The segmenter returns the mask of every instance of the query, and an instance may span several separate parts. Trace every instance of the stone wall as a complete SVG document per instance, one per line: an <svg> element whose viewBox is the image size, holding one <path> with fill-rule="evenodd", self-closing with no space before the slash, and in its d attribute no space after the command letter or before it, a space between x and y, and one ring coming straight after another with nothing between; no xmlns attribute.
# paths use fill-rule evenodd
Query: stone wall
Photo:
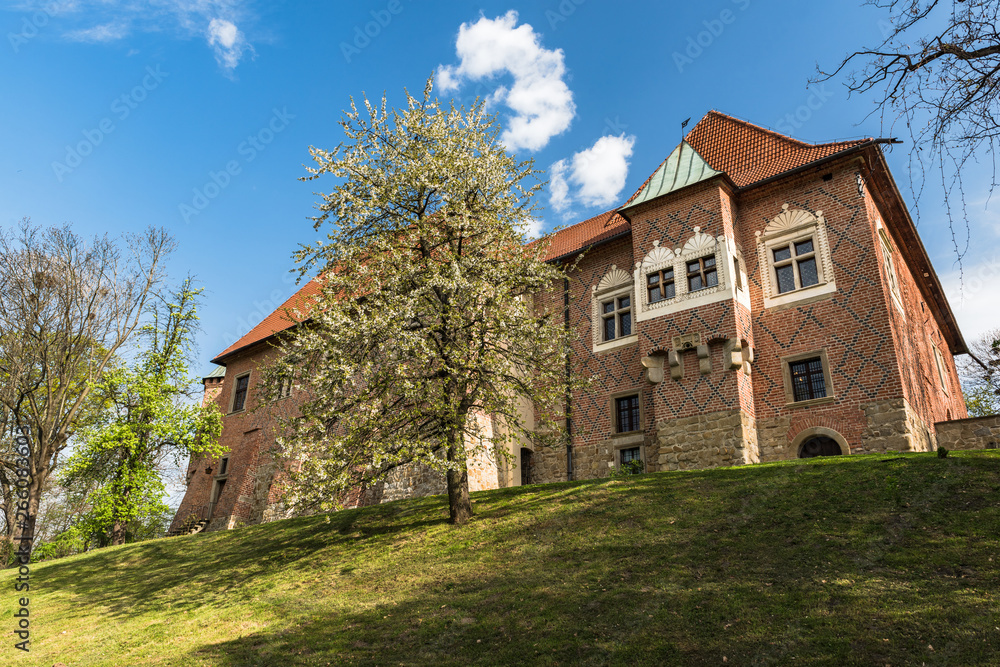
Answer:
<svg viewBox="0 0 1000 667"><path fill-rule="evenodd" d="M867 426L863 432L860 447L855 448L852 442L852 452L857 453L878 453L888 451L912 452L933 451L935 447L934 436L904 398L898 398L874 402L861 406L867 419Z"/></svg>
<svg viewBox="0 0 1000 667"><path fill-rule="evenodd" d="M661 422L658 426L659 451L656 470L674 470L697 469L753 463L759 460L756 432L751 418L740 410L697 415Z"/></svg>
<svg viewBox="0 0 1000 667"><path fill-rule="evenodd" d="M1000 415L992 415L987 417L969 418L935 423L938 446L949 449L995 449L1000 448Z"/></svg>

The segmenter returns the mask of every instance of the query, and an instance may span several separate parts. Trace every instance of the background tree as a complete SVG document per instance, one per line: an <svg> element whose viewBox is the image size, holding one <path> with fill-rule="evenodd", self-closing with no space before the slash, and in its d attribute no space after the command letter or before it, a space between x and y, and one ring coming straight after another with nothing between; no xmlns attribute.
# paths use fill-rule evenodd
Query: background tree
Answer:
<svg viewBox="0 0 1000 667"><path fill-rule="evenodd" d="M978 156L990 160L996 181L995 145L1000 134L998 107L1000 91L1000 2L983 0L868 0L867 4L889 11L889 18L882 23L884 39L879 45L850 53L833 72L820 72L822 81L846 72L848 91L875 95L876 109L889 133L902 121L912 141L910 172L916 207L932 170L941 178L954 246L960 263L968 247L969 234L962 183L962 169ZM959 217L965 225L965 239L960 239L953 223Z"/></svg>
<svg viewBox="0 0 1000 667"><path fill-rule="evenodd" d="M995 343L1000 336L1000 327L984 334L970 344L971 357L960 364L959 369L966 405L969 415L974 417L1000 414L1000 346Z"/></svg>
<svg viewBox="0 0 1000 667"><path fill-rule="evenodd" d="M93 423L80 434L82 442L68 462L63 482L67 487L92 486L93 490L87 495L89 507L81 519L85 534L94 535L100 545L125 543L143 537L137 533L151 522L158 523L168 509L163 500L166 493L160 467L166 459L176 465L193 454L217 457L225 451L217 442L222 429L221 415L214 402L203 406L192 398L188 390L192 383L187 370L197 324L197 299L202 290L193 288L188 278L170 299L155 298L151 311L151 322L142 328L139 339L143 346L131 368L123 365L110 371L94 387L94 394L101 407Z"/></svg>
<svg viewBox="0 0 1000 667"><path fill-rule="evenodd" d="M122 246L102 235L87 242L66 226L43 229L24 219L16 233L0 228L0 409L11 424L27 425L31 429L30 480L28 495L29 520L20 522L8 538L18 542L21 535L32 535L44 487L76 429L87 421L94 384L101 379L118 351L136 331L149 299L163 279L163 263L175 244L164 230L148 229L143 235L127 235Z"/></svg>
<svg viewBox="0 0 1000 667"><path fill-rule="evenodd" d="M360 112L353 102L341 121L347 140L332 151L310 148L315 164L306 180L332 175L341 181L323 200L314 227L328 230L325 243L304 247L295 255L304 275L320 270L323 290L307 325L297 328L284 345L282 360L270 373L271 393L294 372L295 384L309 397L280 440L286 457L302 464L291 473L290 501L300 509L329 509L344 490L381 479L395 467L418 461L446 473L451 522L460 524L470 517L467 462L478 446L500 449L527 429L517 410L522 400L534 402L550 440L559 437L554 427L566 394L569 337L563 325L561 291L547 309L545 293L565 277L562 268L544 262L541 243L527 248L521 228L533 213L532 195L539 189L532 163L515 160L498 140L497 122L478 103L469 110L440 106L428 80L422 101L406 94L407 107L387 113L385 100ZM475 413L489 414L498 422L492 443L482 443Z"/></svg>

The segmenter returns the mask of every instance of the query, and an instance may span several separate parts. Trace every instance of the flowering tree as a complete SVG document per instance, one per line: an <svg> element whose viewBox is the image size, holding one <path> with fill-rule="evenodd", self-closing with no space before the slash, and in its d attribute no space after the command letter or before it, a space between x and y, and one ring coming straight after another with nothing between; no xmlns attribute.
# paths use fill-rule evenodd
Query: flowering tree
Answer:
<svg viewBox="0 0 1000 667"><path fill-rule="evenodd" d="M496 120L478 103L468 110L445 107L433 98L429 79L421 101L407 94L405 109L387 111L385 97L378 107L366 100L363 112L352 102L341 123L348 140L332 151L310 148L315 164L306 180L332 176L340 181L320 204L314 227L328 232L326 241L302 248L295 256L304 274L321 274L322 289L306 323L290 332L268 383L277 394L283 378L294 375L296 388L306 392L300 417L287 422L280 442L286 458L301 463L290 471L289 500L300 509L331 509L345 490L378 481L395 467L419 461L446 474L451 522L462 523L471 516L466 463L477 447L493 447L497 453L530 428L518 409L526 400L536 408L535 440L557 440L567 388L568 333L564 326L561 291L564 269L544 261L544 244L525 245L524 226L534 212L532 197L539 187L532 161L518 162L498 141ZM497 427L485 445L475 414L490 415Z"/></svg>
<svg viewBox="0 0 1000 667"><path fill-rule="evenodd" d="M132 367L122 364L108 372L93 388L101 406L93 423L80 433L82 442L68 462L62 482L69 488L84 489L89 508L83 515L81 525L87 535L95 537L100 544L122 544L135 538L135 528L163 515L168 510L163 500L166 493L160 466L168 458L175 465L190 454L217 456L226 451L218 442L222 427L221 416L216 404L198 405L186 391L190 383L186 367L197 323L196 302L201 290L194 288L188 278L170 299L156 300L151 310L151 322L140 331L145 345Z"/></svg>

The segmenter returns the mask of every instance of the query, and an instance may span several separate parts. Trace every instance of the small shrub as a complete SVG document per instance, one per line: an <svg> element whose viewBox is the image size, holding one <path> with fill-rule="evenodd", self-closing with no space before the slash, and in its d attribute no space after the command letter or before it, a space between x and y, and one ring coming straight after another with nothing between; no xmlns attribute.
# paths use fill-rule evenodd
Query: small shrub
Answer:
<svg viewBox="0 0 1000 667"><path fill-rule="evenodd" d="M948 449L944 447L939 447L937 451L937 456L940 458L947 458L949 453Z"/></svg>
<svg viewBox="0 0 1000 667"><path fill-rule="evenodd" d="M641 474L644 470L644 463L641 459L637 459L621 464L619 468L611 473L611 478L617 479L627 477L632 475Z"/></svg>

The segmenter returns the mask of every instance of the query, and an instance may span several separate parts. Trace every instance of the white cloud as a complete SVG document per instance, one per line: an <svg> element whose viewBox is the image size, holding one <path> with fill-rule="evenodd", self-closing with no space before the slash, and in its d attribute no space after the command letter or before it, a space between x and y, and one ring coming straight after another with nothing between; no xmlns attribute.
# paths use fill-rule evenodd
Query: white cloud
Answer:
<svg viewBox="0 0 1000 667"><path fill-rule="evenodd" d="M123 38L129 34L129 30L128 25L121 23L108 23L89 28L71 31L66 34L67 38L74 41L93 43L99 43L115 41Z"/></svg>
<svg viewBox="0 0 1000 667"><path fill-rule="evenodd" d="M250 13L244 9L245 0L56 0L32 0L14 7L15 11L33 14L43 12L53 19L57 19L66 39L79 42L104 43L119 41L135 33L152 32L172 33L183 40L202 36L212 49L219 65L230 74L247 53L253 53L252 47L237 25L252 20Z"/></svg>
<svg viewBox="0 0 1000 667"><path fill-rule="evenodd" d="M565 158L553 164L550 168L550 176L549 189L550 203L553 209L560 212L564 210L570 205L569 188L565 175L567 164Z"/></svg>
<svg viewBox="0 0 1000 667"><path fill-rule="evenodd" d="M231 71L238 65L244 51L248 45L243 34L239 30L234 23L224 19L213 18L209 23L208 32L208 42L213 48L217 62L224 68Z"/></svg>
<svg viewBox="0 0 1000 667"><path fill-rule="evenodd" d="M534 218L528 218L522 222L520 226L521 230L526 236L530 240L536 239L542 237L542 221Z"/></svg>
<svg viewBox="0 0 1000 667"><path fill-rule="evenodd" d="M567 210L572 203L579 202L588 207L598 206L607 207L617 203L628 174L630 158L633 152L635 137L622 134L618 136L608 135L599 138L592 147L576 153L568 163L566 159L556 162L550 168L549 198L553 209L559 212ZM570 193L570 184L576 187L574 192Z"/></svg>
<svg viewBox="0 0 1000 667"><path fill-rule="evenodd" d="M459 64L439 67L436 83L444 93L454 91L466 80L479 80L509 73L514 79L513 86L499 88L489 97L493 103L501 102L515 113L501 139L510 150L524 148L535 151L545 147L551 138L567 130L576 112L572 93L563 79L565 72L564 55L561 49L551 50L541 47L539 36L529 23L517 26L518 12L511 10L501 17L490 19L482 17L474 24L462 23L456 43L456 52L460 60Z"/></svg>
<svg viewBox="0 0 1000 667"><path fill-rule="evenodd" d="M983 257L976 263L965 263L963 281L957 269L940 276L941 282L966 342L970 343L1000 325L997 314L1000 309L1000 300L994 287L1000 277L1000 254L989 257Z"/></svg>

